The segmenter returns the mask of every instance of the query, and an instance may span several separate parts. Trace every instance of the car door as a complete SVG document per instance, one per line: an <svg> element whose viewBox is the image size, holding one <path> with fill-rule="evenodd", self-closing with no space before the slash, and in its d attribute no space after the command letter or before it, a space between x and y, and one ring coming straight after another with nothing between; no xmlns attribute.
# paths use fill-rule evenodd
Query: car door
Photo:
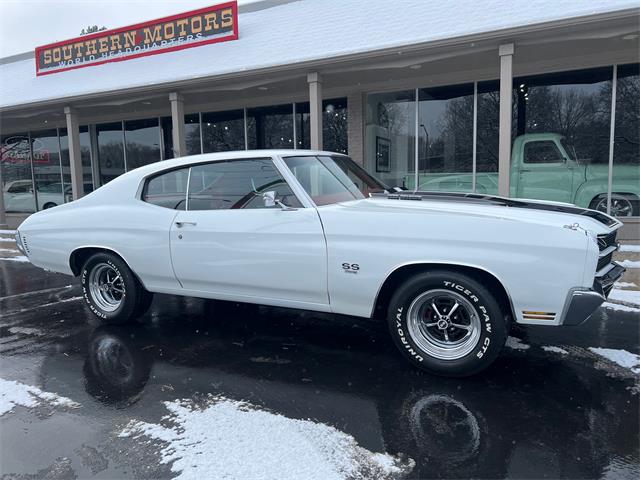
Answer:
<svg viewBox="0 0 640 480"><path fill-rule="evenodd" d="M225 298L242 296L257 300L261 298L328 305L325 238L320 220L315 207L304 208L269 157L215 162L191 166L186 211L178 212L170 233L172 259L176 276L185 290L205 292ZM292 208L288 209L279 206L265 207L263 192L275 191L281 203Z"/></svg>
<svg viewBox="0 0 640 480"><path fill-rule="evenodd" d="M571 202L572 198L575 163L564 157L553 140L531 140L524 143L523 160L518 172L517 187L517 196L521 198L527 198L566 202Z"/></svg>

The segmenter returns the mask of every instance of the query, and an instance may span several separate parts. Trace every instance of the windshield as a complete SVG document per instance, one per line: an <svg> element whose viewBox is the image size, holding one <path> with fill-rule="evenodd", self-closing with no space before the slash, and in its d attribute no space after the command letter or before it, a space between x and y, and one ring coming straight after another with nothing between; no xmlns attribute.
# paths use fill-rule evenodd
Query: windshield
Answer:
<svg viewBox="0 0 640 480"><path fill-rule="evenodd" d="M387 190L386 186L371 176L348 157L342 156L296 156L292 157L285 157L284 161L317 206L365 198L374 193L383 192Z"/></svg>

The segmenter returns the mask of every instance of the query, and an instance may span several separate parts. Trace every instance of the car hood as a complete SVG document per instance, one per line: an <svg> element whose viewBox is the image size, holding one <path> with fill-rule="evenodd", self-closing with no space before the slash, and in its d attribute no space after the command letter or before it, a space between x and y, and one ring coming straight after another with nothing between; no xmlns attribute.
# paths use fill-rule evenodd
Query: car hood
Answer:
<svg viewBox="0 0 640 480"><path fill-rule="evenodd" d="M349 208L376 210L390 214L403 212L416 214L425 213L448 214L454 216L479 216L523 222L550 225L562 227L577 224L585 230L598 234L608 233L622 225L618 220L603 213L574 206L570 204L533 200L513 199L475 194L427 192L400 192L396 194L376 194L366 199L348 203Z"/></svg>

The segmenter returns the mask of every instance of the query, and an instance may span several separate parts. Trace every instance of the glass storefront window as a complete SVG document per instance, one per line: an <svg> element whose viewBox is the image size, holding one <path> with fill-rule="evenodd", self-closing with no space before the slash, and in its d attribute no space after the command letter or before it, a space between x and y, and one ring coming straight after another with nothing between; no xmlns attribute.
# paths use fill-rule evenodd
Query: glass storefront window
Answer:
<svg viewBox="0 0 640 480"><path fill-rule="evenodd" d="M612 192L611 199L611 214L618 217L635 216L640 216L640 63L617 66L616 103L613 160ZM602 204L602 198L598 203Z"/></svg>
<svg viewBox="0 0 640 480"><path fill-rule="evenodd" d="M415 159L415 91L408 91L372 94L367 96L365 135L365 169L391 187L404 187L414 189Z"/></svg>
<svg viewBox="0 0 640 480"><path fill-rule="evenodd" d="M476 149L476 192L481 194L498 195L499 131L499 108L500 104L499 81L487 81L477 83L477 126Z"/></svg>
<svg viewBox="0 0 640 480"><path fill-rule="evenodd" d="M347 154L348 152L348 119L347 98L339 98L337 99L329 99L323 101L323 150ZM308 102L296 103L296 128L297 148L306 149L310 149L310 106Z"/></svg>
<svg viewBox="0 0 640 480"><path fill-rule="evenodd" d="M32 178L30 146L27 133L7 135L0 137L0 167L2 171L2 191L6 212L31 213L35 211L35 198Z"/></svg>
<svg viewBox="0 0 640 480"><path fill-rule="evenodd" d="M548 74L514 79L515 136L512 147L511 178L511 196L573 203L583 207L598 207L598 198L607 194L608 166L611 115L612 67ZM539 150L537 143L553 143L557 150L560 161L553 155L544 158L539 156L538 161L525 163L525 152Z"/></svg>
<svg viewBox="0 0 640 480"><path fill-rule="evenodd" d="M198 113L190 114L185 115L185 134L187 155L194 155L203 153L201 149L200 126L200 117ZM168 158L173 158L173 154L172 157L165 157Z"/></svg>
<svg viewBox="0 0 640 480"><path fill-rule="evenodd" d="M124 140L122 126L122 122L113 122L115 123L100 124L96 126L97 136L100 178L100 184L103 185L125 172L124 153Z"/></svg>
<svg viewBox="0 0 640 480"><path fill-rule="evenodd" d="M202 131L203 153L241 150L245 150L244 127L244 110L232 110L234 111L202 113Z"/></svg>
<svg viewBox="0 0 640 480"><path fill-rule="evenodd" d="M83 170L84 192L86 194L93 191L93 178L91 164L91 146L89 130L88 126L80 126L79 129L81 156ZM61 153L62 172L65 188L68 192L67 202L72 198L71 187L71 181L70 162L67 129L63 128L59 130Z"/></svg>
<svg viewBox="0 0 640 480"><path fill-rule="evenodd" d="M131 170L152 163L159 161L161 157L160 152L160 138L159 121L157 117L152 119L134 120L125 121L125 137L127 170Z"/></svg>
<svg viewBox="0 0 640 480"><path fill-rule="evenodd" d="M419 89L418 108L418 159L419 181L418 190L441 191L472 191L473 149L473 108L474 88L473 84Z"/></svg>
<svg viewBox="0 0 640 480"><path fill-rule="evenodd" d="M272 149L293 148L293 104L285 104L284 105L254 108L247 109L247 141L249 149Z"/></svg>
<svg viewBox="0 0 640 480"><path fill-rule="evenodd" d="M65 186L63 182L59 148L58 133L56 129L41 131L31 132L31 137L33 170L35 183L35 194L38 210L50 208L65 203Z"/></svg>

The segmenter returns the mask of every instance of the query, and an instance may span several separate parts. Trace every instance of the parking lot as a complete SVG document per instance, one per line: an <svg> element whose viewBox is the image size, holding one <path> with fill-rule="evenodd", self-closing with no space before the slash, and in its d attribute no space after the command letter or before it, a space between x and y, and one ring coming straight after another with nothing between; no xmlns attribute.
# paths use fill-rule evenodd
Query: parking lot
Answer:
<svg viewBox="0 0 640 480"><path fill-rule="evenodd" d="M0 236L0 474L15 478L253 478L637 478L640 474L640 309L633 307L633 294L617 292L621 303L607 303L582 326L520 328L514 332L500 358L485 373L466 379L439 378L419 372L402 359L388 337L385 326L359 319L298 311L157 295L149 312L137 325L100 328L86 311L77 280L32 267L17 251L8 231Z"/></svg>

